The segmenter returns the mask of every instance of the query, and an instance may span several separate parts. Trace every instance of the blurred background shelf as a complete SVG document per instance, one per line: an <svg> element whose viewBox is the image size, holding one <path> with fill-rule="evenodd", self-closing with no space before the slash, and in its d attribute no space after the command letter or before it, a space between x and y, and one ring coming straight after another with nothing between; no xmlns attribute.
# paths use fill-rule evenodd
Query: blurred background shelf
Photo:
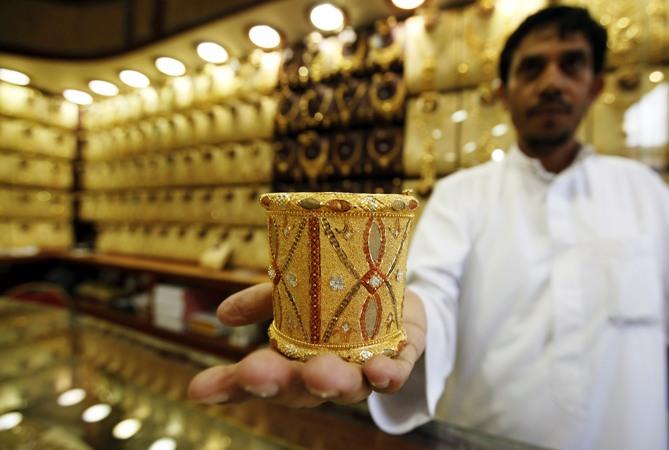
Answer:
<svg viewBox="0 0 669 450"><path fill-rule="evenodd" d="M134 314L118 310L83 299L75 299L75 311L82 313L119 325L133 329L149 335L191 348L213 354L226 359L237 360L257 348L258 344L244 347L237 347L229 344L227 337L211 337L187 332L177 332L158 327L153 324L149 315L143 314Z"/></svg>
<svg viewBox="0 0 669 450"><path fill-rule="evenodd" d="M84 253L65 251L45 251L34 254L0 255L0 263L12 264L55 261L103 267L109 267L149 273L157 276L162 279L184 279L199 282L209 286L224 286L240 288L269 281L267 275L262 272L244 269L237 269L215 270L183 262L115 254Z"/></svg>

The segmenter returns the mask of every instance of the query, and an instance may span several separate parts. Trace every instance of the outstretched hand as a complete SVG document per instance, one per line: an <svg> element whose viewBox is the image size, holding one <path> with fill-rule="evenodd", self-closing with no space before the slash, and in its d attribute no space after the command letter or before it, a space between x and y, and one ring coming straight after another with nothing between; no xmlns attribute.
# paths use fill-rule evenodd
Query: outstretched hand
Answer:
<svg viewBox="0 0 669 450"><path fill-rule="evenodd" d="M366 361L363 365L347 362L332 353L316 356L305 362L291 360L271 349L261 349L251 353L235 364L215 366L205 370L194 377L189 386L189 398L207 404L244 401L253 398L261 398L292 407L312 407L328 401L344 404L356 403L365 399L373 391L391 393L398 391L408 379L416 361L423 352L425 344L426 322L425 313L419 298L407 289L404 304L404 325L407 335L407 344L396 358L378 355ZM223 301L216 312L219 320L226 325L237 326L263 321L272 318L272 286L269 282L256 285L234 294Z"/></svg>

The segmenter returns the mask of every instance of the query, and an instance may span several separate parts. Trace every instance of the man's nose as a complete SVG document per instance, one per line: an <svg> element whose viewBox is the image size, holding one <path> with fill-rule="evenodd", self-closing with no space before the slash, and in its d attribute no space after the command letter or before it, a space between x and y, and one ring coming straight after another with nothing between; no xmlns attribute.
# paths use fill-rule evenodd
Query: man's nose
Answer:
<svg viewBox="0 0 669 450"><path fill-rule="evenodd" d="M543 95L549 96L560 95L563 90L566 77L557 63L550 63L545 68L539 80L539 92Z"/></svg>

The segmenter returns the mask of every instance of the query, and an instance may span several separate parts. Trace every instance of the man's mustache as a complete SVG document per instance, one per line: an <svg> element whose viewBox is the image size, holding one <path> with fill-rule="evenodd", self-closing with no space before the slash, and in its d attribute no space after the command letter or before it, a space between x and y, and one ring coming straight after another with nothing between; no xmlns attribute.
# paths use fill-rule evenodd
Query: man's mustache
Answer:
<svg viewBox="0 0 669 450"><path fill-rule="evenodd" d="M541 101L531 107L527 111L527 117L546 112L571 113L573 107L568 103L560 99L554 99L552 100L547 100Z"/></svg>

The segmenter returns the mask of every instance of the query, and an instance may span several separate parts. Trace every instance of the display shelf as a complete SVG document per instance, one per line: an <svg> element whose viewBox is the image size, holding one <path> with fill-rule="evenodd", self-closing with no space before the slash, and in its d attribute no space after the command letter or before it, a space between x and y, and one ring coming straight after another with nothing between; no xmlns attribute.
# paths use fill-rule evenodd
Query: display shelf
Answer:
<svg viewBox="0 0 669 450"><path fill-rule="evenodd" d="M225 337L210 337L187 332L177 332L158 327L152 324L149 316L127 313L83 299L76 299L74 305L75 311L139 331L145 334L153 336L195 349L213 354L220 357L235 360L239 359L258 347L258 345L243 347L237 347L229 345Z"/></svg>
<svg viewBox="0 0 669 450"><path fill-rule="evenodd" d="M74 155L69 157L58 155L48 154L37 151L31 150L21 150L13 149L5 147L0 147L0 153L11 153L27 157L33 159L45 159L63 162L73 162L75 159Z"/></svg>
<svg viewBox="0 0 669 450"><path fill-rule="evenodd" d="M33 254L0 254L0 263L25 263L55 261L103 267L110 267L154 274L163 279L178 279L196 281L202 284L220 287L224 286L239 288L269 281L268 276L260 271L244 269L236 269L216 270L174 260L167 260L119 254L87 253L72 251L56 251L46 251Z"/></svg>
<svg viewBox="0 0 669 450"><path fill-rule="evenodd" d="M158 275L164 275L215 283L240 286L248 286L269 281L268 275L258 271L242 269L218 270L206 268L183 262L118 254L82 253L68 252L55 255L57 259L67 262L118 268L151 273Z"/></svg>
<svg viewBox="0 0 669 450"><path fill-rule="evenodd" d="M0 113L0 119L20 120L33 123L43 127L52 128L72 133L77 132L77 127L70 127L46 121L46 120L35 118L27 118L23 116L17 115L13 115L4 113Z"/></svg>

